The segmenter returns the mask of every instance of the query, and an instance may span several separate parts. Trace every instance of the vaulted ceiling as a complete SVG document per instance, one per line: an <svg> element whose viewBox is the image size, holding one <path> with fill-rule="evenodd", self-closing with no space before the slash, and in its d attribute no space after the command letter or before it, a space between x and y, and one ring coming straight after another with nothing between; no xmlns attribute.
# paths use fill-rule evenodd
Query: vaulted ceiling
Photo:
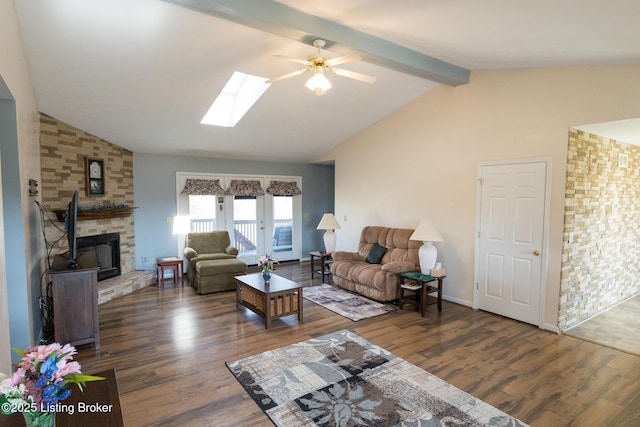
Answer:
<svg viewBox="0 0 640 427"><path fill-rule="evenodd" d="M37 102L41 111L132 151L306 163L440 84L464 84L467 70L640 63L640 30L637 24L640 8L638 0L529 0L515 2L511 0L396 0L250 1L225 0L15 0ZM306 74L273 84L233 129L200 125L200 121L234 70L269 78L295 71L300 65L273 57L278 54L303 59L316 51L310 44L315 37L329 40L325 52L329 58L355 51L364 59L340 67L377 77L373 85L329 74L333 87L325 96L316 96L305 87Z"/></svg>

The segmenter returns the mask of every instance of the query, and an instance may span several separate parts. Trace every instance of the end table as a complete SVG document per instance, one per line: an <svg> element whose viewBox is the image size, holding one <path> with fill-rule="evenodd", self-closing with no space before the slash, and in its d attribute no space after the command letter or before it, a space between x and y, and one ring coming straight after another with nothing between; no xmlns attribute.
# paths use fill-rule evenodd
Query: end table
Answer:
<svg viewBox="0 0 640 427"><path fill-rule="evenodd" d="M325 276L331 274L330 267L332 260L332 254L324 251L313 251L309 253L310 257L311 273L311 279L312 281L315 273L321 273L322 282L325 283ZM315 267L315 258L320 258L321 263L319 271Z"/></svg>
<svg viewBox="0 0 640 427"><path fill-rule="evenodd" d="M164 273L165 269L173 270L173 276L174 284L178 284L178 276L181 280L182 286L184 286L184 268L183 259L176 256L169 257L165 257L157 258L157 286L160 287L160 285L164 288Z"/></svg>
<svg viewBox="0 0 640 427"><path fill-rule="evenodd" d="M419 305L421 316L425 317L426 305L437 303L439 313L442 309L442 298L443 280L446 276L435 277L418 272L417 271L399 273L400 280L399 289L399 308L402 308L404 302L414 302ZM405 291L413 292L416 299L413 301L404 295ZM405 283L407 279L414 282L413 284ZM429 294L437 293L437 297L434 297ZM435 285L434 281L437 281L437 287L431 285ZM432 302L427 301L432 300Z"/></svg>

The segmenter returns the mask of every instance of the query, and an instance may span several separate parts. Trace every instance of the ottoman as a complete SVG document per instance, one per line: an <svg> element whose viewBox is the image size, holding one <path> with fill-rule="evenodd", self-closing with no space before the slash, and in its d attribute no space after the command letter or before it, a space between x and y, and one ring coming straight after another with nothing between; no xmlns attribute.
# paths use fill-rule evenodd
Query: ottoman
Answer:
<svg viewBox="0 0 640 427"><path fill-rule="evenodd" d="M236 289L236 281L234 277L238 275L244 275L247 271L247 265L242 261L236 258L230 258L226 259L205 260L196 262L195 271L195 279L193 284L198 294L205 294L209 293Z"/></svg>

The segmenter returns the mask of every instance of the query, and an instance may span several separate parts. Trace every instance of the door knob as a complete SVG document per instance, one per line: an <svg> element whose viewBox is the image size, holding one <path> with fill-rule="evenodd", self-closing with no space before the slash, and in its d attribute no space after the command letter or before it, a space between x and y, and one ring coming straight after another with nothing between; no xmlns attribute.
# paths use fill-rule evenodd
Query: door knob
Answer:
<svg viewBox="0 0 640 427"><path fill-rule="evenodd" d="M539 256L540 255L540 251L538 250L534 250L533 253L535 256Z"/></svg>

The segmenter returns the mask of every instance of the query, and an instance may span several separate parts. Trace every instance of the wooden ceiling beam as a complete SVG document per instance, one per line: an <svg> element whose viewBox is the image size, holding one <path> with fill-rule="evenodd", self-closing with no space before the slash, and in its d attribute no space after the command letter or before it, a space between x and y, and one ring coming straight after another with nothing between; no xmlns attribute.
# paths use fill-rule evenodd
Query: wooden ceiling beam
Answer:
<svg viewBox="0 0 640 427"><path fill-rule="evenodd" d="M317 39L324 39L327 43L325 48L343 54L358 53L364 61L397 71L432 81L452 86L468 84L470 71L454 65L369 34L353 29L332 21L302 12L285 5L269 0L163 0L165 1L256 29L286 37L310 45Z"/></svg>

